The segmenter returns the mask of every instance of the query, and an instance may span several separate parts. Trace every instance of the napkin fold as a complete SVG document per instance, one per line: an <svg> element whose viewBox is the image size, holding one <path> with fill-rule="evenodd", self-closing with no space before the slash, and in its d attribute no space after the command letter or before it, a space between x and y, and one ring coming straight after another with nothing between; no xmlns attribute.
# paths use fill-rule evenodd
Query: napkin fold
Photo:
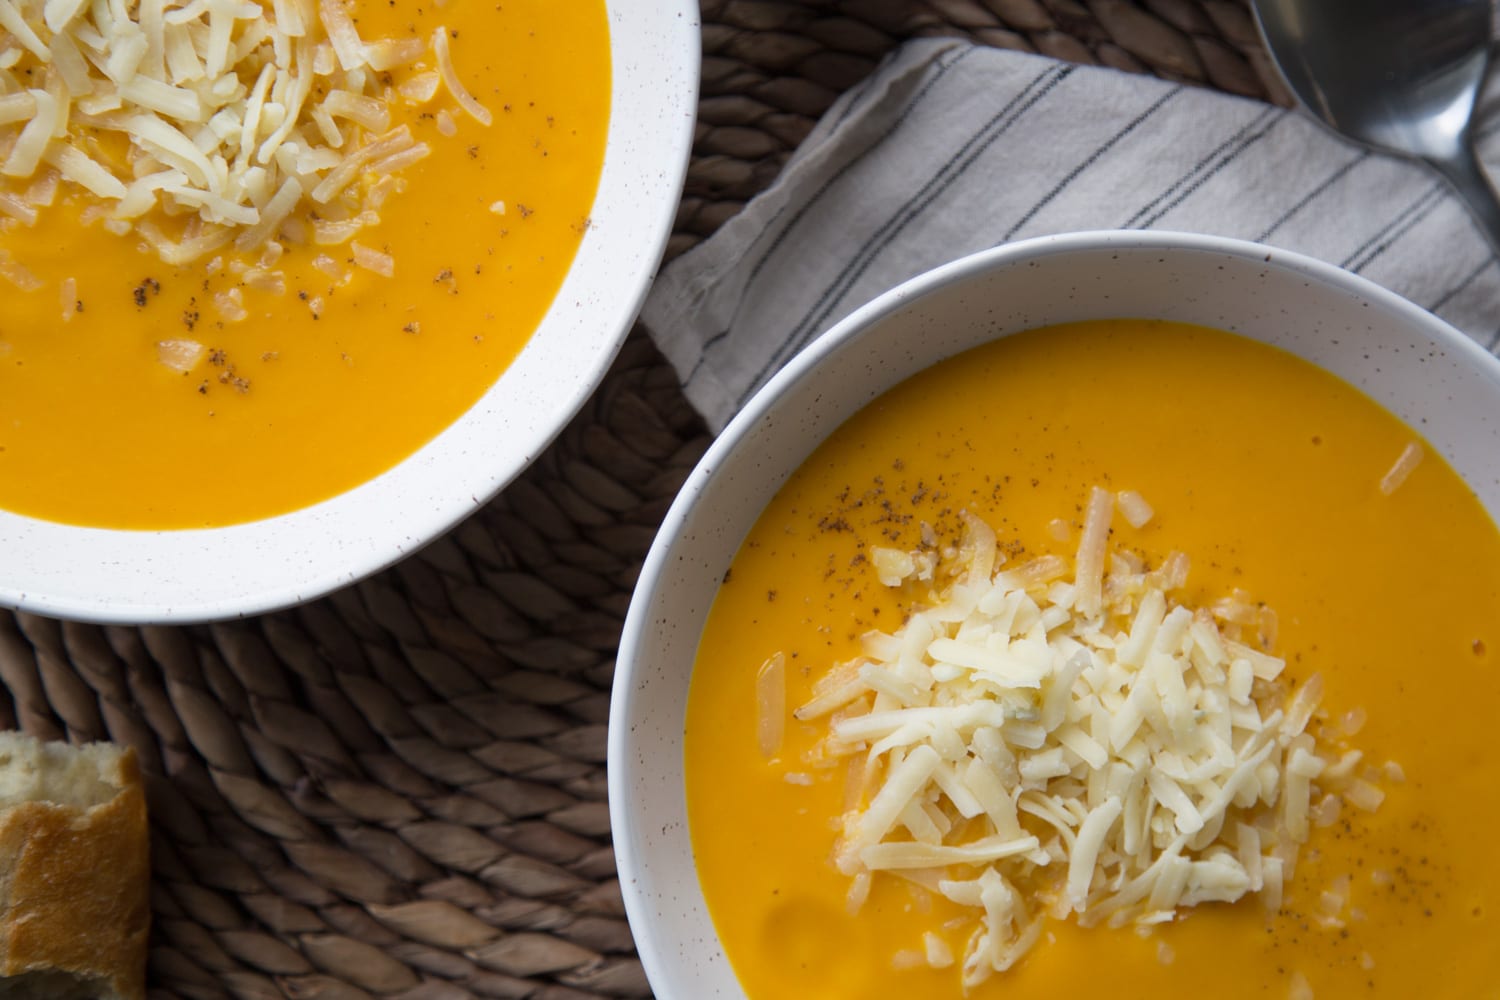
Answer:
<svg viewBox="0 0 1500 1000"><path fill-rule="evenodd" d="M1178 230L1250 239L1313 256L1362 275L1432 311L1494 352L1500 341L1500 264L1444 181L1423 166L1351 145L1298 113L1209 90L947 39L910 41L829 110L774 183L708 240L676 259L659 276L641 314L643 323L681 378L686 395L716 433L766 380L804 346L852 310L917 273L975 251L1027 237L1088 229ZM1500 164L1500 129L1481 130L1481 156Z"/></svg>

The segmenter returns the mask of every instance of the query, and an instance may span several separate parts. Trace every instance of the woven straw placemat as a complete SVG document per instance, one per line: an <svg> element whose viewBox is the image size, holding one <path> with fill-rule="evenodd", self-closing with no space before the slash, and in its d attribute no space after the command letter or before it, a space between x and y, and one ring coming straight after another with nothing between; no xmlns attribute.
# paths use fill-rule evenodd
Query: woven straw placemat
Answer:
<svg viewBox="0 0 1500 1000"><path fill-rule="evenodd" d="M633 997L649 994L624 915L610 844L604 769L608 693L617 641L636 573L672 496L709 441L669 367L637 330L584 410L520 480L449 535L390 571L298 610L194 629L99 627L0 612L0 726L72 741L110 739L136 747L147 773L153 830L151 997L321 1000ZM771 179L823 110L904 38L938 33L1157 75L1287 104L1240 0L703 0L704 63L698 136L669 256L713 232Z"/></svg>

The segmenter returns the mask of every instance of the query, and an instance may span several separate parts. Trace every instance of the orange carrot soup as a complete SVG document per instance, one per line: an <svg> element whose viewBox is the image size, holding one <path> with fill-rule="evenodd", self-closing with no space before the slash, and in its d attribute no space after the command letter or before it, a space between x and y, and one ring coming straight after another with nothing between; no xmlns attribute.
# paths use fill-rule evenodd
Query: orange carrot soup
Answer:
<svg viewBox="0 0 1500 1000"><path fill-rule="evenodd" d="M1354 388L1291 355L1221 331L1155 321L1117 320L1064 325L1011 336L934 366L873 401L826 440L776 494L733 559L704 629L688 698L685 747L686 795L697 873L721 942L750 998L1053 997L1099 992L1112 998L1500 998L1500 855L1492 847L1500 752L1484 713L1500 700L1500 534L1473 492L1417 434Z"/></svg>
<svg viewBox="0 0 1500 1000"><path fill-rule="evenodd" d="M611 68L604 0L436 0L131 0L94 3L19 0L23 24L0 35L0 508L52 521L129 529L190 528L245 522L305 507L369 480L415 451L469 408L514 360L552 302L585 232L603 161Z"/></svg>

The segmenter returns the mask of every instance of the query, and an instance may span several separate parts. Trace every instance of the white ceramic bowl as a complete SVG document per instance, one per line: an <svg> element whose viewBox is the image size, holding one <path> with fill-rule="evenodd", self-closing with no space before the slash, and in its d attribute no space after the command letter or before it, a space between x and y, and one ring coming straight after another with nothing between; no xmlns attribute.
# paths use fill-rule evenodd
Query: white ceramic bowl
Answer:
<svg viewBox="0 0 1500 1000"><path fill-rule="evenodd" d="M80 528L0 512L0 605L66 618L112 622L188 622L249 615L309 600L384 568L442 534L514 479L572 418L602 378L639 311L670 233L691 148L700 66L699 11L694 0L606 0L611 37L612 107L601 179L588 230L569 273L539 328L511 366L474 407L420 450L384 475L323 503L264 521L207 530L127 531Z"/></svg>
<svg viewBox="0 0 1500 1000"><path fill-rule="evenodd" d="M902 380L954 354L1018 331L1055 323L1113 317L1151 317L1217 327L1278 346L1322 367L1358 387L1422 432L1479 495L1491 517L1500 520L1500 363L1454 329L1403 299L1336 267L1259 245L1210 237L1146 232L1107 232L1046 237L983 252L920 276L855 312L791 361L726 428L699 464L670 510L644 566L624 629L613 689L608 750L609 792L614 844L628 915L650 983L662 1000L703 1000L744 996L717 940L691 861L683 779L683 734L688 685L699 637L720 579L766 502L824 438L869 401Z"/></svg>

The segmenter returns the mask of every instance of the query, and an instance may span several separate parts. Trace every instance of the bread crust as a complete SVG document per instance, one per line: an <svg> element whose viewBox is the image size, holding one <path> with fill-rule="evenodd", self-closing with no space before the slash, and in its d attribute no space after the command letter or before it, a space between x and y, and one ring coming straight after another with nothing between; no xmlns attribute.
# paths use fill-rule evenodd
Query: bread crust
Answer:
<svg viewBox="0 0 1500 1000"><path fill-rule="evenodd" d="M147 939L149 927L149 846L145 797L134 750L126 749L118 761L120 791L109 801L87 809L44 802L26 802L0 813L0 882L7 904L0 916L0 975L9 976L44 970L58 970L109 987L120 1000L144 1000Z"/></svg>

